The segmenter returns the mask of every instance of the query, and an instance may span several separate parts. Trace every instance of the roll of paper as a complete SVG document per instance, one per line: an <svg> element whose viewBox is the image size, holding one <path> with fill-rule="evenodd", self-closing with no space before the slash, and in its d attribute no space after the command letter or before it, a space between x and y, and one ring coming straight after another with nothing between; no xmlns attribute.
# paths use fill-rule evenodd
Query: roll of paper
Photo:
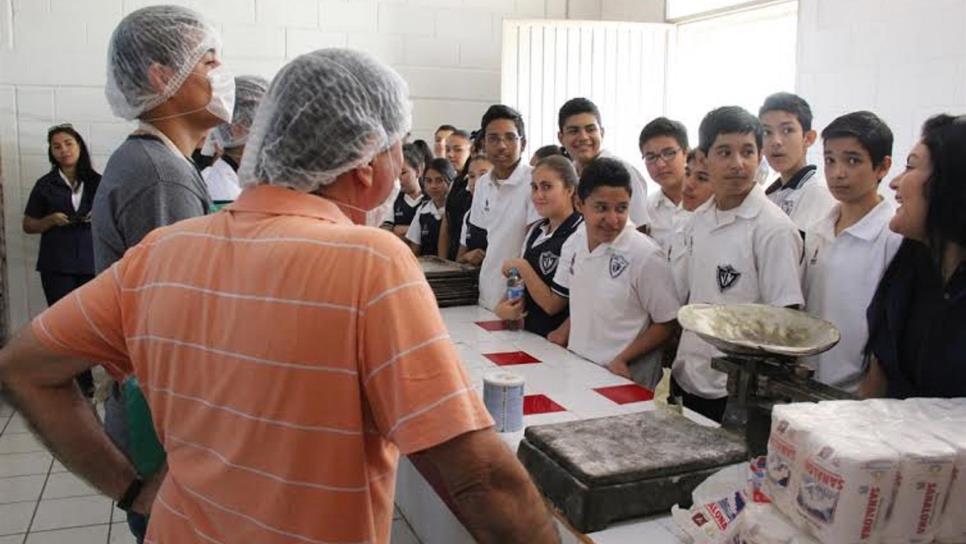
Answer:
<svg viewBox="0 0 966 544"><path fill-rule="evenodd" d="M515 432L523 428L523 403L525 379L521 375L502 370L497 370L484 375L484 403L495 422L495 429L499 432Z"/></svg>

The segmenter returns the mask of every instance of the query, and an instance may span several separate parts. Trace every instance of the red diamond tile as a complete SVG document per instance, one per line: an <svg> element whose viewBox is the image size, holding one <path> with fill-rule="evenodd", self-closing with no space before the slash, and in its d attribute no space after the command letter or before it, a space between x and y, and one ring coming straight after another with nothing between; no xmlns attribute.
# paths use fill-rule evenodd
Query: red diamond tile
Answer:
<svg viewBox="0 0 966 544"><path fill-rule="evenodd" d="M565 411L566 409L545 395L541 394L534 395L525 395L523 410L524 415L532 415Z"/></svg>
<svg viewBox="0 0 966 544"><path fill-rule="evenodd" d="M508 352L484 354L484 356L492 362L499 366L517 365L522 364L538 363L542 362L525 352L521 351L516 351L514 352Z"/></svg>
<svg viewBox="0 0 966 544"><path fill-rule="evenodd" d="M490 321L479 321L475 324L488 331L499 331L507 329L505 321L501 320L494 320Z"/></svg>
<svg viewBox="0 0 966 544"><path fill-rule="evenodd" d="M596 388L593 390L614 402L621 405L629 403L652 400L654 396L653 392L636 384L630 384L626 385L614 386Z"/></svg>

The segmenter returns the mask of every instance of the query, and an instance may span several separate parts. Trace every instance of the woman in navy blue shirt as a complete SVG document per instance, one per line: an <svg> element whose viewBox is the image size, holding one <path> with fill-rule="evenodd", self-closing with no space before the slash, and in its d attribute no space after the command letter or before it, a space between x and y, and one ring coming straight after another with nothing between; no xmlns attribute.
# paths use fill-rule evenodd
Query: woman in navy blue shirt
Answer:
<svg viewBox="0 0 966 544"><path fill-rule="evenodd" d="M37 265L48 306L52 305L72 291L94 277L94 266L90 218L92 205L101 176L92 167L89 153L83 138L70 124L54 126L48 132L48 156L52 169L37 181L30 194L24 214L22 229L29 234L42 234ZM89 370L78 377L78 382L85 394L91 395L93 386Z"/></svg>
<svg viewBox="0 0 966 544"><path fill-rule="evenodd" d="M939 115L928 120L923 127L922 137L909 154L905 168L890 184L900 205L889 227L906 238L886 271L868 310L870 336L868 347L872 362L861 393L867 396L912 397L966 397L966 213L966 116Z"/></svg>

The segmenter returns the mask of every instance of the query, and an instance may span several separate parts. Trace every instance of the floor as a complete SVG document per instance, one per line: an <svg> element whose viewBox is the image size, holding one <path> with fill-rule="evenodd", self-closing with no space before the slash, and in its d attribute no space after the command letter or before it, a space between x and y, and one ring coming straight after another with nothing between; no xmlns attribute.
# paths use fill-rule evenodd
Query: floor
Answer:
<svg viewBox="0 0 966 544"><path fill-rule="evenodd" d="M123 512L115 508L110 500L67 471L29 431L23 419L0 396L0 544L134 544L135 540L128 531ZM397 510L394 515L391 540L392 544L420 544L408 523Z"/></svg>

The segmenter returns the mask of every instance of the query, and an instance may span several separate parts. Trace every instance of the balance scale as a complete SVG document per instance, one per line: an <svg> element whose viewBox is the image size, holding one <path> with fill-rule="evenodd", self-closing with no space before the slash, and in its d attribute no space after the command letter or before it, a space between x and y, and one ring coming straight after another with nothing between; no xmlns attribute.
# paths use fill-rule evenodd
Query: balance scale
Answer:
<svg viewBox="0 0 966 544"><path fill-rule="evenodd" d="M840 333L833 324L796 310L757 304L712 305L708 304L692 304L681 308L678 315L678 323L721 351L724 355L712 357L711 368L728 374L728 403L722 426L744 435L749 454L753 456L765 454L771 425L771 410L775 404L857 398L852 393L813 380L814 370L800 362L799 358L821 353L834 347L840 340Z"/></svg>

